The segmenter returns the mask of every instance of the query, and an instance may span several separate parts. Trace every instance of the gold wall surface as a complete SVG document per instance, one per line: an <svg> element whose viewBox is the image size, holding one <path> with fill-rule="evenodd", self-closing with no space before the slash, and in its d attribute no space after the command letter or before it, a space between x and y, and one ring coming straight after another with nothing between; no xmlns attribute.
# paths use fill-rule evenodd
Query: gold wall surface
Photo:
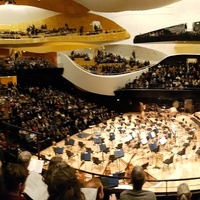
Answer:
<svg viewBox="0 0 200 200"><path fill-rule="evenodd" d="M0 39L1 48L16 49L42 53L49 52L56 51L74 49L85 47L92 48L93 46L97 46L101 43L113 42L123 40L130 38L130 35L125 29L114 22L104 17L89 13L88 14L88 9L72 0L58 0L54 1L50 0L43 0L39 1L33 0L17 0L17 5L28 5L62 13L58 15L48 18L44 20L36 21L31 21L24 23L15 24L9 25L0 25L0 31L21 31L25 32L29 26L34 24L36 28L40 28L42 25L47 24L47 30L62 28L67 24L69 28L75 28L78 32L74 34L68 34L65 36L42 37L41 35L36 38L20 37L20 39ZM97 35L86 35L87 32L91 32L93 28L91 24L94 21L99 21L101 24L103 32ZM80 26L84 26L84 35L80 36L79 31ZM108 33L104 34L106 30Z"/></svg>

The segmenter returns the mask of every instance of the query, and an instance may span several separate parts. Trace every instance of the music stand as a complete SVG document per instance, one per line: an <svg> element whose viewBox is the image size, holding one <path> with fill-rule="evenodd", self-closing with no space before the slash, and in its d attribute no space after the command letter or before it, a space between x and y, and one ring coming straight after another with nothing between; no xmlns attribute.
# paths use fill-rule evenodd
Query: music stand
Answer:
<svg viewBox="0 0 200 200"><path fill-rule="evenodd" d="M101 131L97 131L95 133L94 131L94 135L97 137L100 137L101 135Z"/></svg>
<svg viewBox="0 0 200 200"><path fill-rule="evenodd" d="M84 152L81 152L80 159L82 162L83 163L79 166L83 166L81 165L85 163L84 161L91 161L91 152L86 152L88 151ZM86 169L86 164L85 167Z"/></svg>
<svg viewBox="0 0 200 200"><path fill-rule="evenodd" d="M161 145L165 145L167 142L166 138L164 136L159 139Z"/></svg>
<svg viewBox="0 0 200 200"><path fill-rule="evenodd" d="M155 132L153 131L152 131L148 133L148 137L151 139L155 138L156 136Z"/></svg>
<svg viewBox="0 0 200 200"><path fill-rule="evenodd" d="M113 147L113 141L115 140L115 136L114 132L110 132L109 135L109 139L112 143L112 149Z"/></svg>
<svg viewBox="0 0 200 200"><path fill-rule="evenodd" d="M79 137L77 138L83 138L83 132L78 132L77 136Z"/></svg>
<svg viewBox="0 0 200 200"><path fill-rule="evenodd" d="M118 174L116 173L114 174L112 174L107 177L101 177L101 180L104 187L117 187L119 183Z"/></svg>
<svg viewBox="0 0 200 200"><path fill-rule="evenodd" d="M91 161L91 152L81 152L81 157L80 158L82 162L83 160L86 161Z"/></svg>
<svg viewBox="0 0 200 200"><path fill-rule="evenodd" d="M75 140L70 138L68 141L67 140L65 144L71 146L73 146L75 142Z"/></svg>
<svg viewBox="0 0 200 200"><path fill-rule="evenodd" d="M107 147L106 148L106 144L99 144L100 153L101 151L102 153L102 158L104 162L104 156L103 152L105 151Z"/></svg>
<svg viewBox="0 0 200 200"><path fill-rule="evenodd" d="M116 159L124 157L124 150L122 149L118 149L114 151L115 160Z"/></svg>
<svg viewBox="0 0 200 200"><path fill-rule="evenodd" d="M102 143L102 138L98 137L95 137L94 140L94 144L98 144Z"/></svg>
<svg viewBox="0 0 200 200"><path fill-rule="evenodd" d="M141 139L141 143L144 145L146 145L148 142L147 138L145 137Z"/></svg>
<svg viewBox="0 0 200 200"><path fill-rule="evenodd" d="M110 142L111 141L115 140L115 136L114 132L110 132L109 137Z"/></svg>
<svg viewBox="0 0 200 200"><path fill-rule="evenodd" d="M120 167L119 158L125 157L124 156L124 150L122 149L118 149L114 151L114 155L116 160L118 160L118 166L120 172Z"/></svg>
<svg viewBox="0 0 200 200"><path fill-rule="evenodd" d="M153 143L149 144L149 147L151 151L157 153L159 150L159 146L157 146L156 142L151 142Z"/></svg>
<svg viewBox="0 0 200 200"><path fill-rule="evenodd" d="M53 147L55 154L63 154L64 147Z"/></svg>

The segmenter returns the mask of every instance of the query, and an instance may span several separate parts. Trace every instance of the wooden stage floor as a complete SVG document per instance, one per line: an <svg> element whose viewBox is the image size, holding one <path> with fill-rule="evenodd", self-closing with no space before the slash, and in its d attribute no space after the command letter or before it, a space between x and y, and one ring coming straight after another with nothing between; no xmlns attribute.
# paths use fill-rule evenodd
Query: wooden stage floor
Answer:
<svg viewBox="0 0 200 200"><path fill-rule="evenodd" d="M200 189L200 179L191 180L171 181L166 181L164 180L191 178L200 177L200 157L195 153L200 147L200 130L199 125L192 120L192 118L198 120L193 114L183 113L172 113L168 111L164 111L162 112L149 112L145 113L145 117L141 121L140 113L127 113L116 117L98 125L85 130L70 137L70 141L74 141L74 145L66 145L64 140L58 143L57 142L56 147L63 147L63 154L60 154L66 161L70 165L75 168L101 175L106 173L109 168L110 174L124 172L128 164L147 166L145 170L148 179L157 181L159 182L146 182L144 188L149 189L157 193L162 192L175 192L179 184L183 182L187 182L191 190L195 190ZM52 146L40 152L48 159L55 155L53 147ZM118 150L115 147L122 145L123 156L111 162L110 159L110 155L117 155ZM100 151L100 148L97 137L103 138L105 146L109 148L109 152L105 153ZM92 151L91 156L91 161L82 161L80 157L86 154L86 148L91 148ZM121 179L117 188L119 189L132 188ZM97 165L92 162L92 157L96 157L103 161L101 164ZM173 156L173 163L168 165L164 165L163 161ZM183 149L184 145L186 145L186 153L182 156L180 156L176 153ZM151 145L153 143L159 146L159 151L155 153ZM66 153L66 149L74 154L70 158ZM115 138L112 142L110 138L110 133L114 133ZM92 176L86 173L85 178L88 179ZM138 141L140 144L140 148L135 148ZM85 147L80 147L80 141Z"/></svg>

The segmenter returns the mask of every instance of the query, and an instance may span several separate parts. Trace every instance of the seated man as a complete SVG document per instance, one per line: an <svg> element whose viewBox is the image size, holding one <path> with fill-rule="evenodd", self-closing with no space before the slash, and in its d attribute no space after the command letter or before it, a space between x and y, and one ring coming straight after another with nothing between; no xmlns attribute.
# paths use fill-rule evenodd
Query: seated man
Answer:
<svg viewBox="0 0 200 200"><path fill-rule="evenodd" d="M24 192L25 184L28 175L28 171L22 166L18 164L11 163L6 166L3 174L4 180L4 182L5 192L1 193L0 195L0 199L11 200L26 200L26 199L22 194L23 190Z"/></svg>
<svg viewBox="0 0 200 200"><path fill-rule="evenodd" d="M150 191L146 190L143 190L142 187L145 182L145 174L142 167L140 166L135 166L132 171L131 174L131 182L133 185L133 189L131 190L127 190L123 191L120 195L120 200L142 200L140 199L147 200L156 200L156 197L154 193Z"/></svg>

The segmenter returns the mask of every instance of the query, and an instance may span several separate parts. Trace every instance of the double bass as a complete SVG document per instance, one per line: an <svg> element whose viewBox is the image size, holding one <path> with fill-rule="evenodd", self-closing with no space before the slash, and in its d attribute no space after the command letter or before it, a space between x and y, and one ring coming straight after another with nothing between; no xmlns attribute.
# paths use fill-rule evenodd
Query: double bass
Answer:
<svg viewBox="0 0 200 200"><path fill-rule="evenodd" d="M131 173L134 166L133 165L131 162L133 158L136 154L137 153L133 153L133 154L130 159L128 163L127 164L127 165L125 169L125 177L130 179L126 179L125 183L126 181L129 185L130 183Z"/></svg>

